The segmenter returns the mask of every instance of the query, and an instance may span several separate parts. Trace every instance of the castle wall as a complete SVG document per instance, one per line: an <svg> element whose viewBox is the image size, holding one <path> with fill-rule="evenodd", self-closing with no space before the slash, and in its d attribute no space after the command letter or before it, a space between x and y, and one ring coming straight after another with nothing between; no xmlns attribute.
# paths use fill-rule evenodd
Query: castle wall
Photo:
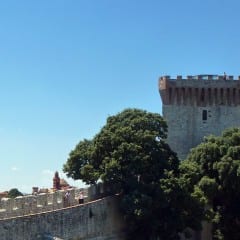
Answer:
<svg viewBox="0 0 240 240"><path fill-rule="evenodd" d="M14 198L16 199L4 198L0 199L0 219L26 215L43 212L50 211L63 208L67 206L72 206L78 204L77 198L79 194L79 189L69 189L69 196L66 202L65 195L66 191L60 190L62 191L57 191L53 193L43 193L35 195L21 196Z"/></svg>
<svg viewBox="0 0 240 240"><path fill-rule="evenodd" d="M59 210L23 216L0 220L0 232L1 240L28 240L47 239L46 236L50 236L66 240L120 240L124 239L123 233L124 227L122 218L117 207L118 205L118 199L114 197L110 197L102 199L82 205L78 205Z"/></svg>
<svg viewBox="0 0 240 240"><path fill-rule="evenodd" d="M240 127L240 108L236 106L211 106L202 107L182 106L180 107L176 105L164 105L163 108L163 115L167 122L169 127L168 136L167 140L169 144L174 151L178 153L178 155L182 160L186 157L190 149L196 146L201 143L205 136L212 134L216 135L220 135L225 128L234 127ZM203 111L206 111L207 120L203 120Z"/></svg>
<svg viewBox="0 0 240 240"><path fill-rule="evenodd" d="M64 191L55 192L54 194L42 194L35 196L30 196L13 199L4 199L5 208L0 209L5 211L5 218L0 219L0 240L45 240L49 239L70 240L125 240L126 238L124 231L125 229L123 217L119 209L119 196L104 197L104 184L92 185L88 190L88 197L84 200L89 202L79 205L76 197L79 196L80 189L74 189L70 190L70 195L71 205L67 207L63 205L65 201L61 201L65 193ZM206 225L202 233L193 233L191 240L211 240L211 236L210 231ZM31 207L30 203L32 202L38 203ZM12 213L17 205L19 209ZM185 240L182 234L181 236L181 240ZM58 209L53 209L55 205ZM13 215L15 214L18 213L17 217ZM97 198L99 200L93 200Z"/></svg>
<svg viewBox="0 0 240 240"><path fill-rule="evenodd" d="M0 198L0 219L21 216L38 213L60 209L67 207L72 206L78 205L78 201L81 191L84 196L84 203L91 201L102 198L108 193L108 189L101 183L99 183L84 189L73 188L65 190L61 190L50 193L44 193L29 195L21 196L14 198ZM68 198L64 197L67 191L69 193Z"/></svg>
<svg viewBox="0 0 240 240"><path fill-rule="evenodd" d="M190 76L186 79L182 79L182 77L178 75L177 79L171 79L168 76L160 78L159 83L159 88L163 104L162 110L163 116L166 120L168 124L168 137L167 141L172 149L177 152L180 159L184 159L188 154L190 149L201 143L204 137L210 135L210 134L219 135L227 128L240 126L240 81L234 80L232 76L228 77L224 76L201 75L194 77Z"/></svg>

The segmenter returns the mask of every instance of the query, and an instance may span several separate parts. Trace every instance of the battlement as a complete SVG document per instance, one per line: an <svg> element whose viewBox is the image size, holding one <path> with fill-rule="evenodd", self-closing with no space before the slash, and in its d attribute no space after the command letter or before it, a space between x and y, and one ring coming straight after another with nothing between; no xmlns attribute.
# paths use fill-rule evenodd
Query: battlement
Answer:
<svg viewBox="0 0 240 240"><path fill-rule="evenodd" d="M61 209L68 207L74 206L79 204L78 199L79 201L80 192L83 192L84 199L84 203L105 197L112 194L108 187L102 183L99 183L84 189L73 188L65 190L60 190L55 192L49 193L42 193L34 195L20 196L13 199L9 198L4 198L0 199L0 220L2 219L15 217L46 212ZM70 193L66 199L66 192Z"/></svg>
<svg viewBox="0 0 240 240"><path fill-rule="evenodd" d="M121 240L125 239L125 227L122 214L119 210L119 196L112 196L89 202L85 204L77 204L77 205L61 209L16 217L10 218L0 219L0 240L21 240L60 239L70 240L75 239L87 239L91 240L95 239L102 240L110 239Z"/></svg>
<svg viewBox="0 0 240 240"><path fill-rule="evenodd" d="M160 77L160 80L240 80L240 76L239 74L238 79L234 79L234 76L232 75L215 75L205 74L202 74L198 75L187 75L185 78L181 75L177 75L176 78L171 78L171 76L167 75Z"/></svg>
<svg viewBox="0 0 240 240"><path fill-rule="evenodd" d="M78 205L78 198L80 189L68 189L69 195L67 199L65 198L66 191L62 190L51 193L43 193L35 195L20 196L15 198L16 199L4 198L0 199L0 219L8 218L12 217L21 216L38 213L43 212L51 211L71 206Z"/></svg>
<svg viewBox="0 0 240 240"><path fill-rule="evenodd" d="M166 105L178 105L205 106L220 105L231 106L235 106L240 105L240 75L236 81L233 76L221 75L197 75L195 76L188 76L184 78L181 76L177 76L174 80L169 76L164 76L160 77L159 82L159 89L163 104Z"/></svg>

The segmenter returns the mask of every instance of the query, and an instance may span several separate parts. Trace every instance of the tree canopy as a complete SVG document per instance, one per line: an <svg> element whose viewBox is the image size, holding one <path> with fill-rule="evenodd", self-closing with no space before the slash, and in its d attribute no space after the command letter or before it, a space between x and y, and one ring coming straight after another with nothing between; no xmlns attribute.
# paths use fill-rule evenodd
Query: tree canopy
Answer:
<svg viewBox="0 0 240 240"><path fill-rule="evenodd" d="M178 164L178 160L167 144L162 139L166 139L167 127L166 123L159 114L150 113L136 109L128 109L114 116L108 117L106 125L100 131L92 140L86 140L81 141L70 154L66 164L63 169L70 178L77 179L81 179L87 183L94 183L100 178L105 182L111 182L111 185L115 184L123 186L127 182L135 181L141 175L147 177L146 168L154 163L155 168L151 170L157 172L157 176L163 174L164 168L177 170ZM170 161L164 160L159 161L159 159L167 159ZM153 176L150 172L148 177Z"/></svg>
<svg viewBox="0 0 240 240"><path fill-rule="evenodd" d="M12 188L14 189L9 190L8 194L8 198L15 198L19 196L23 196L23 194L16 188Z"/></svg>
<svg viewBox="0 0 240 240"><path fill-rule="evenodd" d="M206 203L208 207L208 217L213 223L213 239L218 240L235 240L240 239L240 204L239 206L240 196L240 128L235 128L224 131L221 137L211 136L207 137L205 141L191 151L186 161L183 162L181 166L181 173L190 184L187 186L193 186L188 190L192 192L197 192Z"/></svg>
<svg viewBox="0 0 240 240"><path fill-rule="evenodd" d="M165 141L167 134L167 124L159 114L151 113L137 109L126 109L118 114L108 117L106 124L92 140L82 140L70 154L68 159L63 168L67 175L75 179L82 179L84 182L94 184L99 178L106 184L110 185L114 193L121 193L122 200L121 205L124 216L130 229L129 234L130 239L142 239L146 240L152 237L160 237L160 239L179 239L179 233L188 227L195 229L200 229L203 211L203 207L196 197L188 193L188 188L184 178L179 177L179 161L175 153L173 152Z"/></svg>

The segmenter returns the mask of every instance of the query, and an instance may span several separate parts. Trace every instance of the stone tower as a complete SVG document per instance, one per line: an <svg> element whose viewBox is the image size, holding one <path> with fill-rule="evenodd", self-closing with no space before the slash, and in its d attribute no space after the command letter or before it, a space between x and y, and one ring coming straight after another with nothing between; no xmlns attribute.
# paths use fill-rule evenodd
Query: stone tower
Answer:
<svg viewBox="0 0 240 240"><path fill-rule="evenodd" d="M189 76L185 79L178 75L176 79L172 79L168 76L164 76L159 78L159 89L162 100L162 113L168 124L168 138L167 140L170 146L178 155L179 159L184 159L189 152L189 150L197 145L203 140L204 136L211 134L220 135L223 130L230 127L240 127L240 76L237 81L233 79L233 76L207 75L198 75L196 76Z"/></svg>
<svg viewBox="0 0 240 240"><path fill-rule="evenodd" d="M56 190L60 190L61 189L60 184L60 180L58 171L56 171L54 175L53 182L53 189Z"/></svg>

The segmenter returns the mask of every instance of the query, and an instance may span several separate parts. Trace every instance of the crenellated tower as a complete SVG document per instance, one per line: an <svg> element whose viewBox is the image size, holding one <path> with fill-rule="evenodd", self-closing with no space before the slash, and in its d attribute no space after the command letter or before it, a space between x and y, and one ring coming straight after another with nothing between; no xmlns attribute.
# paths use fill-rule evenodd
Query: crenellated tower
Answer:
<svg viewBox="0 0 240 240"><path fill-rule="evenodd" d="M230 127L240 127L240 75L237 80L234 80L233 76L219 75L198 75L196 76L188 76L185 79L178 75L176 79L171 79L170 76L164 76L159 78L159 89L162 100L162 109L163 117L167 120L168 126L168 138L167 140L172 149L177 152L180 159L184 159L190 150L201 142L205 136L212 134L216 135L220 135L223 130Z"/></svg>

